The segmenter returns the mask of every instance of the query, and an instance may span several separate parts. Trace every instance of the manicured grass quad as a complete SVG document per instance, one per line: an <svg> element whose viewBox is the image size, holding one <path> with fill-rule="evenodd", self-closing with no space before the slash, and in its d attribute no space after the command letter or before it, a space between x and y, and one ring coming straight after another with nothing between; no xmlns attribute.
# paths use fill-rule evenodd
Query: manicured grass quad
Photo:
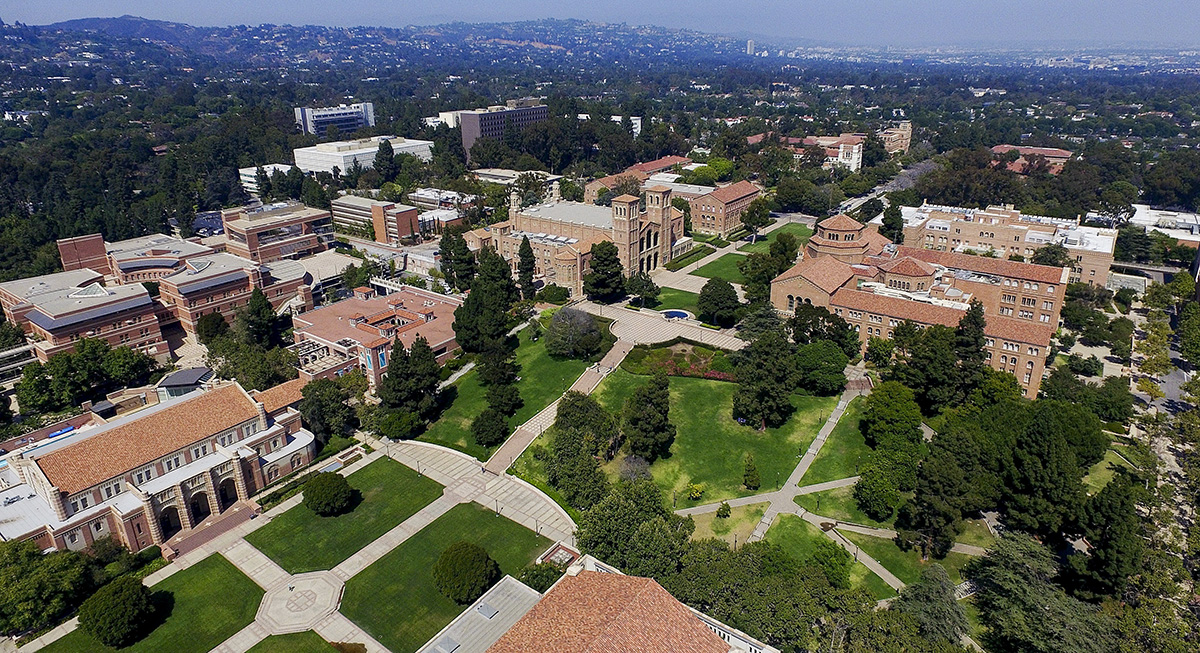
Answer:
<svg viewBox="0 0 1200 653"><path fill-rule="evenodd" d="M829 538L819 528L794 515L780 515L768 530L765 539L769 542L777 544L797 560L803 560L812 554L818 543ZM851 567L850 580L852 587L861 587L867 590L878 600L896 596L896 592L885 582L861 563L856 563Z"/></svg>
<svg viewBox="0 0 1200 653"><path fill-rule="evenodd" d="M440 594L433 583L432 567L443 550L455 542L462 540L482 546L499 565L502 573L515 576L551 544L549 540L510 520L476 504L463 504L457 506L394 549L378 561L347 581L340 611L365 630L386 647L397 653L414 652L465 609Z"/></svg>
<svg viewBox="0 0 1200 653"><path fill-rule="evenodd" d="M662 288L656 302L652 305L648 303L645 307L661 311L675 309L687 311L694 316L698 314L698 294L673 288ZM632 308L637 308L637 302L635 301L630 304Z"/></svg>
<svg viewBox="0 0 1200 653"><path fill-rule="evenodd" d="M264 592L261 588L220 555L212 555L204 560L167 578L153 587L157 599L161 596L168 596L169 616L154 630L135 644L120 650L124 653L204 653L217 646L253 621ZM117 650L104 646L79 628L41 650L50 653L105 653Z"/></svg>
<svg viewBox="0 0 1200 653"><path fill-rule="evenodd" d="M746 259L744 255L730 253L722 256L717 259L706 264L691 273L693 275L708 278L719 278L735 284L745 284L745 278L738 267L738 263Z"/></svg>
<svg viewBox="0 0 1200 653"><path fill-rule="evenodd" d="M360 493L361 501L350 512L328 517L319 516L303 505L298 505L277 516L268 524L246 536L246 540L291 573L330 569L411 516L439 497L444 489L440 484L391 459L381 458L347 477L350 486Z"/></svg>
<svg viewBox="0 0 1200 653"><path fill-rule="evenodd" d="M590 363L577 360L555 360L545 351L544 340L531 341L526 329L520 333L520 344L516 356L521 368L518 386L524 405L509 421L510 433L556 399L569 388ZM436 422L418 439L457 449L485 461L496 448L487 448L477 445L470 430L471 421L487 407L485 392L475 371L470 371L456 383L457 397Z"/></svg>
<svg viewBox="0 0 1200 653"><path fill-rule="evenodd" d="M838 520L880 528L890 528L894 523L899 510L893 512L892 516L885 521L880 522L869 517L860 510L853 495L854 486L849 486L812 494L799 495L795 498L795 502L809 511L834 520ZM902 504L904 498L902 494Z"/></svg>
<svg viewBox="0 0 1200 653"><path fill-rule="evenodd" d="M282 635L269 636L250 649L247 653L333 653L337 650L313 631Z"/></svg>
<svg viewBox="0 0 1200 653"><path fill-rule="evenodd" d="M849 404L810 467L799 483L803 486L848 478L857 475L859 468L868 462L871 449L866 443L860 428L864 398L856 396Z"/></svg>
<svg viewBox="0 0 1200 653"><path fill-rule="evenodd" d="M921 554L916 548L904 552L893 540L856 533L842 531L840 532L906 584L912 584L917 582L923 569L933 563L941 564L946 570L952 582L957 584L962 581L961 570L972 557L964 554L951 552L943 559L921 560Z"/></svg>
<svg viewBox="0 0 1200 653"><path fill-rule="evenodd" d="M737 387L734 383L697 378L671 377L670 382L671 406L669 415L678 432L669 457L658 459L651 467L651 473L670 501L674 491L676 508L680 508L778 489L794 468L801 454L814 439L822 421L836 405L837 397L814 397L795 395L791 399L796 411L782 427L761 432L750 426L739 424L732 417L732 399ZM650 377L634 375L622 369L617 369L605 379L595 393L596 399L607 409L620 415L625 401L638 386L647 382ZM752 453L761 478L761 488L749 491L742 485L746 453ZM690 501L687 496L687 486L693 483L703 485L705 491L699 501ZM604 467L614 481L619 477L620 459L620 455Z"/></svg>
<svg viewBox="0 0 1200 653"><path fill-rule="evenodd" d="M696 527L691 539L697 540L713 538L722 540L732 545L745 543L761 520L769 503L759 503L746 506L731 507L730 517L724 518L717 517L715 511L692 516Z"/></svg>
<svg viewBox="0 0 1200 653"><path fill-rule="evenodd" d="M813 232L810 228L802 224L796 223L789 223L769 233L764 236L760 236L754 243L748 243L738 248L739 251L749 253L768 253L771 244L777 239L778 235L785 233L789 233L795 235L801 248L807 243Z"/></svg>

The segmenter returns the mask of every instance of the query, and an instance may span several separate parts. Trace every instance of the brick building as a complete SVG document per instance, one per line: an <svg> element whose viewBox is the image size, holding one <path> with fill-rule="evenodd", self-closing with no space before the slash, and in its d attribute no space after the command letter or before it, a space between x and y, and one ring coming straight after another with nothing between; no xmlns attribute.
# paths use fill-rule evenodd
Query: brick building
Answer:
<svg viewBox="0 0 1200 653"><path fill-rule="evenodd" d="M368 234L378 243L390 245L398 245L402 239L421 234L419 212L416 207L352 195L344 195L333 200L331 204L333 223L338 230L365 238Z"/></svg>
<svg viewBox="0 0 1200 653"><path fill-rule="evenodd" d="M219 514L283 476L308 464L314 453L315 436L301 428L299 413L292 407L300 400L301 381L293 381L253 396L234 383L191 393L100 425L74 431L32 444L8 457L0 472L0 539L32 539L43 548L80 550L109 534L135 552L156 544L167 548L176 534L185 534L210 515Z"/></svg>
<svg viewBox="0 0 1200 653"><path fill-rule="evenodd" d="M258 263L267 263L287 258L298 258L326 250L334 240L331 211L309 207L295 202L283 202L255 208L243 207L221 211L229 253Z"/></svg>
<svg viewBox="0 0 1200 653"><path fill-rule="evenodd" d="M741 214L761 192L759 188L751 182L743 180L714 190L710 193L690 200L692 229L696 232L715 235L724 238L742 227Z"/></svg>
<svg viewBox="0 0 1200 653"><path fill-rule="evenodd" d="M260 289L277 311L288 305L300 311L307 310L313 306L310 278L302 264L296 261L281 260L260 265L225 252L188 260L181 269L159 281L159 300L175 318L189 335L196 335L195 324L204 314L219 313L231 324L238 309L245 307L255 289Z"/></svg>

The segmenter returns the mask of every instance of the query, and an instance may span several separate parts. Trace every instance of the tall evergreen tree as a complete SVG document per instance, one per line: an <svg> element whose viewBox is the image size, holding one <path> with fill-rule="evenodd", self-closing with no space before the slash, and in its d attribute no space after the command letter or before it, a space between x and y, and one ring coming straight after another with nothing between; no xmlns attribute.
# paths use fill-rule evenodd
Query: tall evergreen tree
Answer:
<svg viewBox="0 0 1200 653"><path fill-rule="evenodd" d="M795 386L795 367L791 346L780 331L767 331L739 353L737 368L738 387L733 400L733 416L760 428L781 425L793 411L790 397Z"/></svg>
<svg viewBox="0 0 1200 653"><path fill-rule="evenodd" d="M276 325L278 319L273 307L261 289L255 288L252 293L246 306L238 312L236 321L243 339L246 343L266 348L270 347L274 344Z"/></svg>
<svg viewBox="0 0 1200 653"><path fill-rule="evenodd" d="M977 299L972 299L967 311L960 319L955 332L955 353L958 358L961 375L959 394L961 399L967 397L982 382L987 368L985 347L986 341L985 330L986 324L982 302Z"/></svg>
<svg viewBox="0 0 1200 653"><path fill-rule="evenodd" d="M898 598L890 608L909 615L917 620L922 634L931 639L938 640L954 645L958 644L962 635L968 633L969 625L964 610L955 597L955 585L950 579L945 569L939 564L931 564L924 569L918 582L907 586L902 590Z"/></svg>
<svg viewBox="0 0 1200 653"><path fill-rule="evenodd" d="M902 244L904 239L904 232L903 234L904 223L900 206L893 203L888 206L884 211L883 216L883 223L879 233L897 245Z"/></svg>
<svg viewBox="0 0 1200 653"><path fill-rule="evenodd" d="M380 176L381 182L390 182L395 178L398 171L395 159L394 149L389 141L385 140L380 142L374 158L373 168Z"/></svg>
<svg viewBox="0 0 1200 653"><path fill-rule="evenodd" d="M656 374L651 380L635 390L625 404L625 423L624 434L632 454L651 462L668 452L675 438L676 430L669 418L670 399L668 379L665 375Z"/></svg>
<svg viewBox="0 0 1200 653"><path fill-rule="evenodd" d="M598 301L610 302L622 297L625 288L623 267L619 259L617 247L611 241L603 241L592 245L590 252L592 257L590 263L590 272L584 276L584 292L591 298Z"/></svg>
<svg viewBox="0 0 1200 653"><path fill-rule="evenodd" d="M534 285L534 277L536 266L535 256L529 239L526 235L522 240L518 253L518 280L522 297L527 300L532 300L537 291Z"/></svg>
<svg viewBox="0 0 1200 653"><path fill-rule="evenodd" d="M719 278L712 278L702 287L697 304L701 317L721 326L731 326L736 322L741 303L735 291L730 283Z"/></svg>
<svg viewBox="0 0 1200 653"><path fill-rule="evenodd" d="M385 408L409 412L424 420L432 419L435 415L439 400L440 367L432 350L424 337L418 337L408 351L398 338L394 343L388 363L388 369L377 389L377 395Z"/></svg>

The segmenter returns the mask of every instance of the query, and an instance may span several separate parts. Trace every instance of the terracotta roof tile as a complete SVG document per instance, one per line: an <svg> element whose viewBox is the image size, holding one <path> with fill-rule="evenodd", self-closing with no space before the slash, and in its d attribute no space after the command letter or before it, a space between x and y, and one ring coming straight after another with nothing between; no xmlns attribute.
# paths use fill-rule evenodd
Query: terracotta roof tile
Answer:
<svg viewBox="0 0 1200 653"><path fill-rule="evenodd" d="M302 389L308 384L305 380L297 378L257 393L253 395L254 399L263 405L267 415L273 414L277 411L297 403L302 399Z"/></svg>
<svg viewBox="0 0 1200 653"><path fill-rule="evenodd" d="M749 181L742 180L730 185L716 189L708 195L716 201L724 203L728 203L760 192L759 188Z"/></svg>
<svg viewBox="0 0 1200 653"><path fill-rule="evenodd" d="M708 628L689 610L652 579L582 570L577 576L566 576L510 629L488 649L488 653L638 653L645 651L669 651L673 653L728 653L731 647Z"/></svg>
<svg viewBox="0 0 1200 653"><path fill-rule="evenodd" d="M865 225L844 213L843 212L819 222L819 226L837 231L860 231L865 229Z"/></svg>
<svg viewBox="0 0 1200 653"><path fill-rule="evenodd" d="M1061 268L980 256L900 246L897 250L897 256L909 256L931 263L949 268L969 270L980 273L1052 284L1065 283L1065 269Z"/></svg>
<svg viewBox="0 0 1200 653"><path fill-rule="evenodd" d="M636 170L640 172L653 173L670 168L676 165L682 165L692 163L690 158L674 155L669 155L653 161L641 163L630 166L629 170Z"/></svg>
<svg viewBox="0 0 1200 653"><path fill-rule="evenodd" d="M826 293L832 293L856 275L851 265L831 257L821 257L819 258L805 258L773 280L775 282L788 280L799 277L812 283Z"/></svg>
<svg viewBox="0 0 1200 653"><path fill-rule="evenodd" d="M255 418L258 414L256 404L239 385L231 384L191 396L177 403L134 420L108 429L80 441L37 458L36 462L51 483L67 494L78 492L115 477L203 439Z"/></svg>
<svg viewBox="0 0 1200 653"><path fill-rule="evenodd" d="M878 267L886 273L912 277L933 275L936 271L932 265L926 262L918 260L908 256L904 256L886 262Z"/></svg>
<svg viewBox="0 0 1200 653"><path fill-rule="evenodd" d="M891 240L871 229L867 229L861 238L867 242L867 249L865 253L868 255L875 255L882 252L887 245L893 244Z"/></svg>
<svg viewBox="0 0 1200 653"><path fill-rule="evenodd" d="M955 328L965 311L954 308L920 302L849 288L840 288L830 298L831 306L871 313L901 320L910 320L917 324L928 325L939 324ZM992 337L1047 347L1055 330L1049 326L1018 319L993 315L985 317L985 334Z"/></svg>

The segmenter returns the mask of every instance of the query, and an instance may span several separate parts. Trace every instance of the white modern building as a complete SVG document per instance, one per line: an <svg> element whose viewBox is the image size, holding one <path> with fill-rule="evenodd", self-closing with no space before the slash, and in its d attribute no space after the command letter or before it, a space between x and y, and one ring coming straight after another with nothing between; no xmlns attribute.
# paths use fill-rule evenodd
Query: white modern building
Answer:
<svg viewBox="0 0 1200 653"><path fill-rule="evenodd" d="M344 173L355 160L365 169L371 168L381 142L389 141L395 154L410 154L424 161L431 161L433 142L392 136L378 136L350 141L335 141L293 150L296 166L306 173L329 172L335 167Z"/></svg>
<svg viewBox="0 0 1200 653"><path fill-rule="evenodd" d="M239 179L243 189L247 192L257 196L261 190L258 185L257 180L257 173L258 167L239 168ZM261 166L269 178L277 171L286 175L292 166L285 164L266 164Z"/></svg>
<svg viewBox="0 0 1200 653"><path fill-rule="evenodd" d="M324 135L330 127L337 127L342 134L349 134L359 129L376 125L373 103L367 102L349 105L342 104L336 107L315 108L309 107L298 107L294 108L296 124L306 133L317 135Z"/></svg>

